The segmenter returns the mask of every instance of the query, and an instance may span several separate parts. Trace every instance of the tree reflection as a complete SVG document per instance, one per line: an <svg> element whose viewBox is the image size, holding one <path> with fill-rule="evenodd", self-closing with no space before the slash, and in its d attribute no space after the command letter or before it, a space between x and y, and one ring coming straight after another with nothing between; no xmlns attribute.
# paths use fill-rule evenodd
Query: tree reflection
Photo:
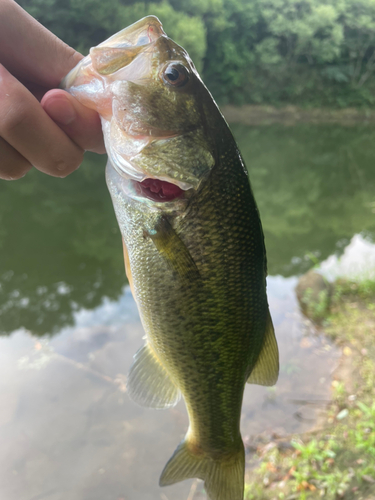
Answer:
<svg viewBox="0 0 375 500"><path fill-rule="evenodd" d="M55 333L63 326L72 324L74 311L81 308L91 309L99 305L105 296L116 300L126 280L124 272L121 241L110 198L105 185L104 174L105 158L88 154L82 167L75 173L63 180L52 178L35 171L31 172L22 180L12 183L0 181L0 215L1 219L0 248L0 331L6 334L22 326L36 334Z"/></svg>
<svg viewBox="0 0 375 500"><path fill-rule="evenodd" d="M249 170L251 181L260 212L266 239L269 274L289 276L304 272L333 253L340 254L354 234L361 232L370 239L375 235L375 130L366 127L348 128L333 126L311 126L288 127L276 126L260 128L251 128L237 125L232 127Z"/></svg>
<svg viewBox="0 0 375 500"><path fill-rule="evenodd" d="M106 298L117 299L126 281L123 264L121 240L104 177L104 158L89 154L80 170L63 180L52 178L35 171L30 173L23 179L13 183L0 181L0 333L7 334L22 326L39 335L56 333L64 326L73 324L75 311L81 308L93 309ZM269 274L293 275L301 273L314 265L315 259L322 260L334 253L341 252L354 234L363 231L370 237L375 234L375 179L374 156L375 132L368 128L345 128L316 126L251 128L237 125L233 129L249 169L252 185L260 210L266 238Z"/></svg>

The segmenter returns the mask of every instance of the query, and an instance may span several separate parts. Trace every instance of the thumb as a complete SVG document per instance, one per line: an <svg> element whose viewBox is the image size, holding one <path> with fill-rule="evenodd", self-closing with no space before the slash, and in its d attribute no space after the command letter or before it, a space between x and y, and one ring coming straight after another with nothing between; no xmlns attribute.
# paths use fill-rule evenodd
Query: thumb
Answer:
<svg viewBox="0 0 375 500"><path fill-rule="evenodd" d="M67 135L78 145L85 150L95 152L100 154L105 153L105 150L100 118L97 112L86 107L64 90L55 89L47 92L41 100L41 104L46 112Z"/></svg>

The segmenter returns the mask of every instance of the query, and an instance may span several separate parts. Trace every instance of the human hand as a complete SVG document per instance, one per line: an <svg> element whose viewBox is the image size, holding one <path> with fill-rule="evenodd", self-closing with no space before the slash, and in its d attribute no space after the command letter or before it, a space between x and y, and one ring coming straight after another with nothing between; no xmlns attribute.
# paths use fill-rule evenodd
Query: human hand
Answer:
<svg viewBox="0 0 375 500"><path fill-rule="evenodd" d="M99 116L96 112L85 107L65 91L56 88L64 76L78 63L83 56L63 42L41 25L12 0L0 0L0 179L12 180L22 178L33 165L39 170L53 176L64 177L78 168L82 161L84 149L100 153L105 152Z"/></svg>

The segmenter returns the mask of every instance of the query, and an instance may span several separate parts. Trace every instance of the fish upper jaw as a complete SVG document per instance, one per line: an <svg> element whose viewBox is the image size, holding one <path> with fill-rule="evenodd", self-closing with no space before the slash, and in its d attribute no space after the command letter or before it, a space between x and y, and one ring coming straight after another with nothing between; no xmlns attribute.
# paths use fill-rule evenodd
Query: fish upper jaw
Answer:
<svg viewBox="0 0 375 500"><path fill-rule="evenodd" d="M161 36L167 36L163 29L162 24L156 16L151 15L143 18L122 30L98 45L98 47L113 47L117 48L136 47L142 47L154 42Z"/></svg>
<svg viewBox="0 0 375 500"><path fill-rule="evenodd" d="M162 36L167 38L160 21L156 16L148 16L135 23L117 33L101 43L97 46L90 49L90 54L80 61L80 63L67 74L61 82L60 86L67 89L82 84L84 81L77 82L77 77L83 74L89 76L93 74L107 76L112 74L118 70L127 66L135 59L138 54L148 49Z"/></svg>

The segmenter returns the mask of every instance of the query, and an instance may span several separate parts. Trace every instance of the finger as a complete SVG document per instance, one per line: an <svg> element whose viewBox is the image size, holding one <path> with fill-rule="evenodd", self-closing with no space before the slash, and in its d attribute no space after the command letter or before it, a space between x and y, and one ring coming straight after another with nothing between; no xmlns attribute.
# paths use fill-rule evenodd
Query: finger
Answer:
<svg viewBox="0 0 375 500"><path fill-rule="evenodd" d="M39 23L25 11L13 0L0 0L0 59L5 67L17 77L50 88L58 86L61 80L79 61L83 56L67 45Z"/></svg>
<svg viewBox="0 0 375 500"><path fill-rule="evenodd" d="M32 167L32 165L10 145L6 141L0 137L0 179L9 180L14 180L22 178Z"/></svg>
<svg viewBox="0 0 375 500"><path fill-rule="evenodd" d="M83 105L67 92L58 89L47 92L41 102L44 109L48 114L70 138L84 150L92 151L100 154L105 153L104 142L99 114Z"/></svg>
<svg viewBox="0 0 375 500"><path fill-rule="evenodd" d="M76 169L83 160L83 150L67 137L63 131L51 120L35 97L3 67L0 64L0 136L38 169L48 174L59 177L64 177Z"/></svg>

